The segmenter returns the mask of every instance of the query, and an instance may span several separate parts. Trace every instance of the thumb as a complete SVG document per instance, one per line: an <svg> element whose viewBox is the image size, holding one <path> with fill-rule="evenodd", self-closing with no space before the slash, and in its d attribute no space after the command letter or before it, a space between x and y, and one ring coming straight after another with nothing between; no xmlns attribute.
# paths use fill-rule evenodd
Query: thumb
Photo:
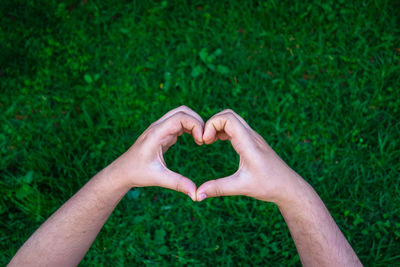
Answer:
<svg viewBox="0 0 400 267"><path fill-rule="evenodd" d="M196 200L196 185L189 179L180 174L174 172L170 170L167 170L158 182L157 185L158 186L170 189L181 192L187 195L194 201Z"/></svg>
<svg viewBox="0 0 400 267"><path fill-rule="evenodd" d="M225 196L240 195L244 194L243 193L242 181L237 174L233 174L233 175L226 177L208 181L204 183L197 189L196 196L197 201L201 201L209 197Z"/></svg>

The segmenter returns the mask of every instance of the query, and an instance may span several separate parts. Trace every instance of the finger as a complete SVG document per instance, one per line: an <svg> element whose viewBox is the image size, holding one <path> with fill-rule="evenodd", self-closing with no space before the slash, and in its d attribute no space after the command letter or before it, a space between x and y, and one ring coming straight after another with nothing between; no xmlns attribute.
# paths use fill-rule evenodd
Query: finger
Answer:
<svg viewBox="0 0 400 267"><path fill-rule="evenodd" d="M158 186L170 189L181 192L187 195L194 201L196 200L196 190L197 188L195 184L189 179L179 174L169 170L167 170L164 174L162 178L158 182L157 186Z"/></svg>
<svg viewBox="0 0 400 267"><path fill-rule="evenodd" d="M232 137L235 135L235 131L243 132L242 128L244 129L248 127L247 123L242 124L243 119L231 110L225 110L216 114L209 119L206 123L204 129L203 140L204 138L205 143L209 144L214 142L217 140L216 136L218 132L227 133L228 137Z"/></svg>
<svg viewBox="0 0 400 267"><path fill-rule="evenodd" d="M217 132L217 136L216 134L218 140L223 140L221 141L228 140L229 140L229 136L224 132Z"/></svg>
<svg viewBox="0 0 400 267"><path fill-rule="evenodd" d="M194 111L188 107L184 105L181 106L170 111L165 114L158 120L153 124L155 124L162 123L160 122L164 121L172 116L177 113L182 111L192 116L198 120L204 125L204 122L200 115L199 115Z"/></svg>
<svg viewBox="0 0 400 267"><path fill-rule="evenodd" d="M231 109L226 109L214 115L220 115L224 114L231 113L247 128L251 129L251 128L245 120L239 115L234 111Z"/></svg>
<svg viewBox="0 0 400 267"><path fill-rule="evenodd" d="M172 136L168 141L168 143L162 145L161 148L162 155L166 153L171 146L175 144L178 138L178 136ZM164 161L163 157L161 156L161 157L163 160ZM166 166L165 162L164 163Z"/></svg>
<svg viewBox="0 0 400 267"><path fill-rule="evenodd" d="M230 176L213 180L208 181L203 184L197 189L196 196L196 201L201 201L207 198L212 197L225 196L242 195L244 194L243 189L242 180L235 174Z"/></svg>
<svg viewBox="0 0 400 267"><path fill-rule="evenodd" d="M162 145L168 147L172 145L176 140L176 136L182 134L183 130L193 135L195 142L200 145L203 143L203 122L192 116L182 111L179 111L173 115L163 121L157 126L158 128L155 132L154 138L160 141Z"/></svg>
<svg viewBox="0 0 400 267"><path fill-rule="evenodd" d="M204 130L203 139L206 144L210 144L216 141L221 137L222 140L230 140L234 148L239 154L243 153L245 146L251 145L251 140L250 133L247 127L241 123L241 122L235 115L230 112L215 115L207 121Z"/></svg>

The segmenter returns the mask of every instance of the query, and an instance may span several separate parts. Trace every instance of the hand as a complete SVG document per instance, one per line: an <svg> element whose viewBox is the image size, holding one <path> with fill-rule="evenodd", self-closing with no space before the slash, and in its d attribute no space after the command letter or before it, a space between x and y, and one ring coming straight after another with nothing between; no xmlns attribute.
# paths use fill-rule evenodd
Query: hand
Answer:
<svg viewBox="0 0 400 267"><path fill-rule="evenodd" d="M202 139L204 123L201 117L191 109L185 106L180 107L170 111L150 126L136 141L133 146L110 165L113 173L117 173L117 177L124 177L127 184L131 187L160 186L182 192L189 195L195 201L196 185L189 179L168 169L162 155L177 141L177 137L183 134L184 132L192 134L195 142L199 145L204 144Z"/></svg>
<svg viewBox="0 0 400 267"><path fill-rule="evenodd" d="M240 157L239 168L233 175L215 180L210 180L201 185L197 190L197 200L200 201L207 197L238 195L246 195L260 200L278 203L285 200L290 193L288 191L293 189L299 176L289 167L285 163L271 148L260 135L255 132L238 114L231 110L225 110L210 118L206 123L204 130L203 139L206 144L211 144L218 140L229 140Z"/></svg>

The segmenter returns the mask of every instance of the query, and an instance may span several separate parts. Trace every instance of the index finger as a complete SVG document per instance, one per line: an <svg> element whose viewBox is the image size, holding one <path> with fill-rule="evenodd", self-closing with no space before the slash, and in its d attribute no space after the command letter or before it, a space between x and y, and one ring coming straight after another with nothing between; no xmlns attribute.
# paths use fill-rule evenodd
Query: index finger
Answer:
<svg viewBox="0 0 400 267"><path fill-rule="evenodd" d="M200 115L188 107L184 105L183 105L171 110L165 114L159 119L155 122L154 123L154 124L158 124L166 120L171 117L175 114L179 112L183 112L188 114L189 115L190 115L198 120L204 125L204 122Z"/></svg>
<svg viewBox="0 0 400 267"><path fill-rule="evenodd" d="M194 117L193 116L182 111L179 111L167 118L156 126L158 128L155 132L154 138L160 140L163 145L173 145L168 143L171 137L175 140L174 138L179 135L183 133L183 131L187 132L192 134L195 141L199 145L203 144L203 122Z"/></svg>
<svg viewBox="0 0 400 267"><path fill-rule="evenodd" d="M245 148L242 146L247 146L251 144L250 139L251 139L249 130L248 126L242 123L232 112L226 111L222 111L211 118L207 121L204 130L203 139L206 144L210 144L218 140L218 133L225 133L235 150L240 154L244 152Z"/></svg>

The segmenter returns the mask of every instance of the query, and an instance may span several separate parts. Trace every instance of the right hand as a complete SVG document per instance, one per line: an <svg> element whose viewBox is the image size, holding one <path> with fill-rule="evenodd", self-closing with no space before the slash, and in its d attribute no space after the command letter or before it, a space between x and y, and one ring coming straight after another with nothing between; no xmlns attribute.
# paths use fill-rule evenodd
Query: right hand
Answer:
<svg viewBox="0 0 400 267"><path fill-rule="evenodd" d="M300 177L289 167L285 163L272 149L259 134L254 131L238 114L231 110L225 110L210 118L206 123L204 129L203 139L206 144L211 144L218 140L229 140L235 150L240 156L240 160L238 170L230 176L214 180L207 181L198 188L196 194L197 200L200 201L208 197L239 195L244 195L264 201L278 203L285 200L294 188Z"/></svg>

